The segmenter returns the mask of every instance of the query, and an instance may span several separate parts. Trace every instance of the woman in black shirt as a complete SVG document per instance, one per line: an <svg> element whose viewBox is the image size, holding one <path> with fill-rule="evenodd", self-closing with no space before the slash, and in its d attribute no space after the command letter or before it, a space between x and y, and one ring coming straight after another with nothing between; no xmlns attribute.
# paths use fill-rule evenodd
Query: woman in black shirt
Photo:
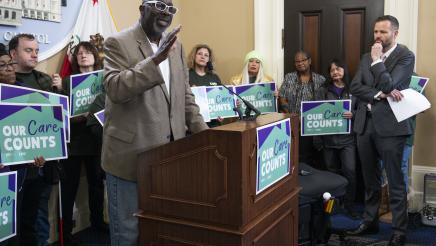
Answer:
<svg viewBox="0 0 436 246"><path fill-rule="evenodd" d="M213 72L213 68L212 64L214 59L213 58L212 51L208 45L204 44L197 44L191 51L188 58L189 76L189 81L191 86L217 86L221 84L221 81L218 75Z"/></svg>
<svg viewBox="0 0 436 246"><path fill-rule="evenodd" d="M104 189L103 181L104 177L104 173L100 165L100 156L98 150L98 143L94 142L90 130L86 127L87 120L86 116L82 115L71 118L71 140L68 146L69 159L63 160L64 178L61 188L62 196L62 210L64 222L64 241L68 244L75 243L72 233L74 225L73 220L73 209L75 200L78 190L82 165L84 163L88 185L88 203L90 211L90 217L91 227L95 230L104 232L108 232L108 225L104 222L103 215ZM79 74L95 71L100 69L98 52L94 45L89 42L81 41L74 50L72 58L72 74ZM66 95L70 95L70 77L63 78L63 90Z"/></svg>
<svg viewBox="0 0 436 246"><path fill-rule="evenodd" d="M357 217L357 213L353 210L353 204L355 199L356 179L356 147L354 134L351 130L351 134L343 134L325 135L318 139L322 145L325 164L328 170L339 174L345 177L348 181L347 191L344 200L344 206L347 213L353 217ZM349 89L349 79L347 66L344 62L338 59L334 59L329 63L328 72L328 77L326 83L316 91L316 100L339 100L352 99L351 111L343 113L343 117L347 119L352 119L355 105L355 98L352 98Z"/></svg>

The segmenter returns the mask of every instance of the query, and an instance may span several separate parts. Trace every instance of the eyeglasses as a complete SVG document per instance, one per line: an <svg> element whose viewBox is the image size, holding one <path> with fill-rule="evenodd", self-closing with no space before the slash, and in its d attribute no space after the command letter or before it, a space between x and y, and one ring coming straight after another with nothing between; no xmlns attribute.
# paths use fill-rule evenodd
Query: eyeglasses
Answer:
<svg viewBox="0 0 436 246"><path fill-rule="evenodd" d="M13 66L19 64L16 62L10 62L8 63L0 64L0 71L4 71L7 70L8 67L12 67L13 69Z"/></svg>
<svg viewBox="0 0 436 246"><path fill-rule="evenodd" d="M144 4L148 4L154 6L154 8L161 12L165 12L172 15L176 14L178 10L176 7L167 5L163 2L159 1L146 1L148 2L144 2Z"/></svg>

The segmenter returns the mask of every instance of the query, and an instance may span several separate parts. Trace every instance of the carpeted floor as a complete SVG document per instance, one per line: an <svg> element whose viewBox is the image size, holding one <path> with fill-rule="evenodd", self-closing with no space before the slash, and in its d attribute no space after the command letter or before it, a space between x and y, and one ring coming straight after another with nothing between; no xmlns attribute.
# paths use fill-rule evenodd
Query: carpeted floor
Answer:
<svg viewBox="0 0 436 246"><path fill-rule="evenodd" d="M346 237L342 241L339 235L333 234L331 237L328 245L336 246L359 246L368 245L377 246L386 245L389 240L391 233L391 225L386 223L380 223L380 231L378 234L358 237ZM427 226L421 225L419 214L410 214L409 225L407 236L407 241L409 246L421 245L436 246L436 227ZM108 234L92 230L88 228L76 234L75 237L81 242L79 246L105 246L110 245L110 239ZM346 216L339 214L331 216L332 226L335 230L339 231L357 227L360 221L358 220L354 220ZM51 246L58 246L55 244Z"/></svg>
<svg viewBox="0 0 436 246"><path fill-rule="evenodd" d="M421 224L419 214L409 214L409 224L407 234L407 245L421 245L436 246L436 227L426 226ZM345 237L345 240L341 242L339 235L332 235L328 245L386 245L390 238L392 232L391 229L391 224L385 223L380 223L380 230L378 234L356 237ZM331 220L332 222L332 227L336 230L341 231L357 227L361 221L357 220L354 220L346 216L339 214L332 216Z"/></svg>

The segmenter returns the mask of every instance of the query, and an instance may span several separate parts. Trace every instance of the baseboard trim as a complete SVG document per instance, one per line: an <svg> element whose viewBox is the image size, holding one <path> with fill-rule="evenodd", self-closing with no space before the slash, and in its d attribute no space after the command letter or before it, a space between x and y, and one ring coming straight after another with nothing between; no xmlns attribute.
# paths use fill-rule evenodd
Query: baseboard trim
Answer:
<svg viewBox="0 0 436 246"><path fill-rule="evenodd" d="M425 173L423 174L428 173L436 173L436 167L427 166L413 165L412 168L412 173L414 172Z"/></svg>
<svg viewBox="0 0 436 246"><path fill-rule="evenodd" d="M409 198L410 196L409 203L409 212L420 212L423 207L423 195L424 179L424 175L428 173L436 173L436 167L426 166L414 165L412 166L411 179L411 184L409 187Z"/></svg>

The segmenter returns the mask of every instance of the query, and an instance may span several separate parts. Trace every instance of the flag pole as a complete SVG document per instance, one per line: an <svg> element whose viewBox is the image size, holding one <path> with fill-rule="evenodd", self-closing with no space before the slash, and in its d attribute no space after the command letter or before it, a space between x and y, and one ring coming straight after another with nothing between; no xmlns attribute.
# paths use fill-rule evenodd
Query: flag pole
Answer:
<svg viewBox="0 0 436 246"><path fill-rule="evenodd" d="M61 187L62 189L61 180L62 180L60 177L58 184L58 198L59 206L58 204L59 210L59 244L60 246L64 246L64 241L63 234L64 236L63 229L63 222L62 205L62 196ZM58 160L58 164L60 163Z"/></svg>

